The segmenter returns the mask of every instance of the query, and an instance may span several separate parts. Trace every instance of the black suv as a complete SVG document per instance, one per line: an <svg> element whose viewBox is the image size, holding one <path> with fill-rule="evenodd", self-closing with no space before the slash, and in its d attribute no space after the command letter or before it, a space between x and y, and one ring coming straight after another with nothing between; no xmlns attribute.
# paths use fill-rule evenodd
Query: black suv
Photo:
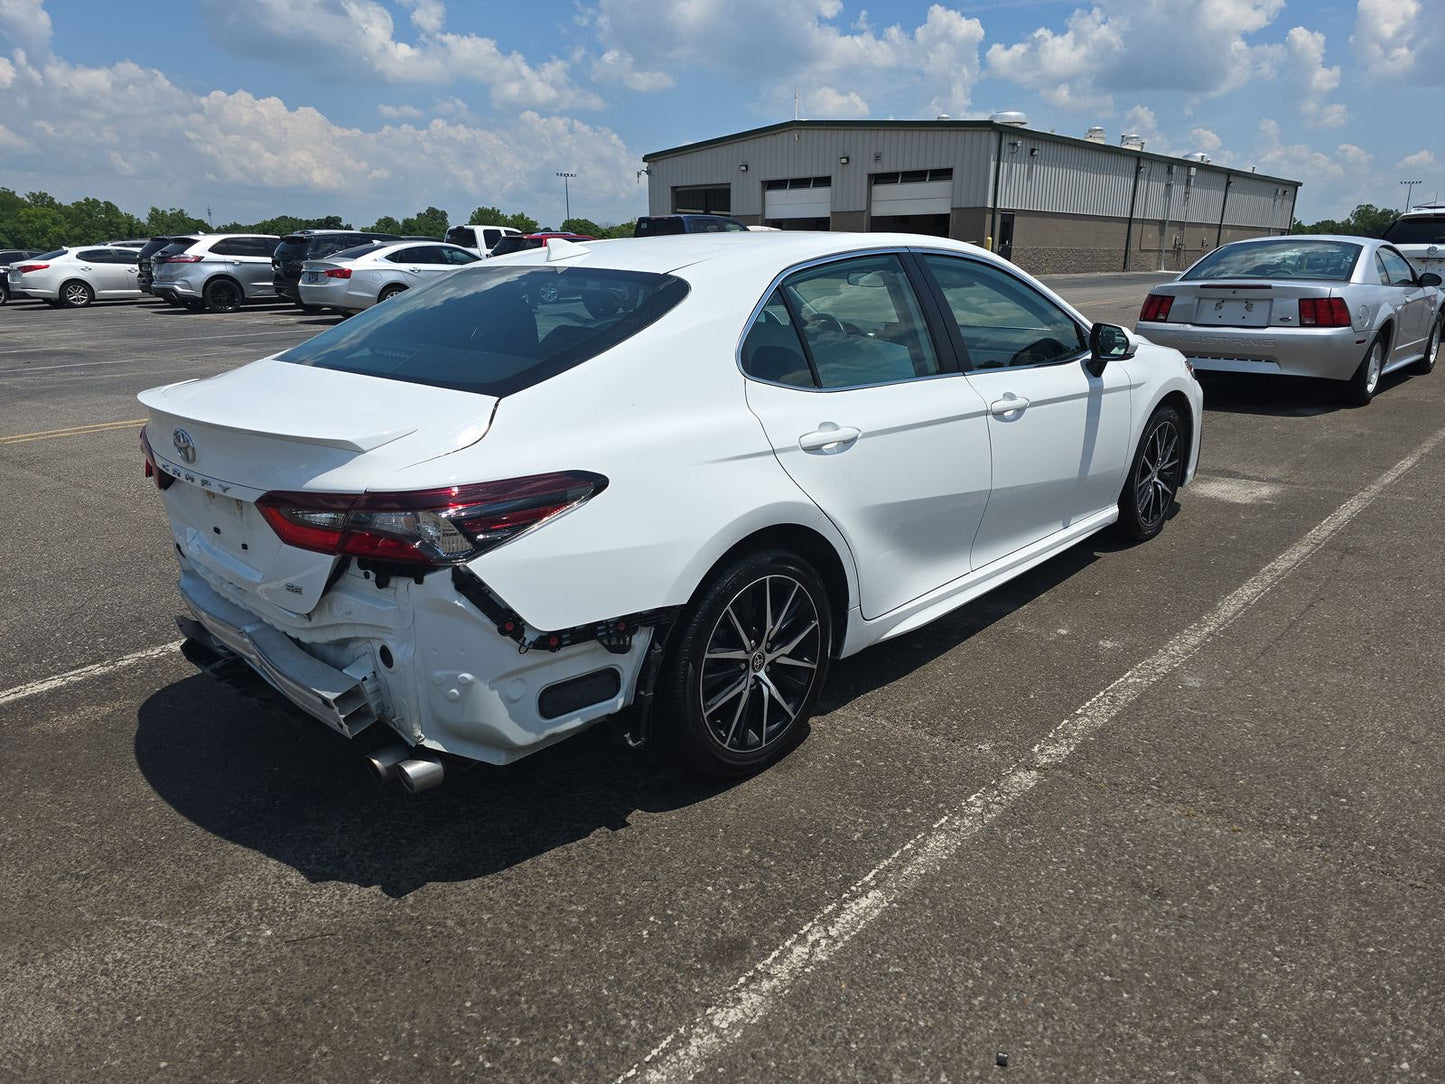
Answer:
<svg viewBox="0 0 1445 1084"><path fill-rule="evenodd" d="M153 274L154 270L152 260L161 250L183 239L178 237L165 236L151 238L139 251L138 260L137 285L143 294L152 294ZM195 237L183 238L188 242L194 242Z"/></svg>
<svg viewBox="0 0 1445 1084"><path fill-rule="evenodd" d="M306 311L321 311L315 307L302 304L298 293L303 261L320 259L342 250L376 241L394 241L403 239L397 235L367 231L324 229L306 229L283 237L275 250L272 260L274 286L278 296L296 304Z"/></svg>
<svg viewBox="0 0 1445 1084"><path fill-rule="evenodd" d="M661 216L645 216L638 219L634 229L634 237L714 232L746 232L748 227L732 217L712 214L676 214Z"/></svg>

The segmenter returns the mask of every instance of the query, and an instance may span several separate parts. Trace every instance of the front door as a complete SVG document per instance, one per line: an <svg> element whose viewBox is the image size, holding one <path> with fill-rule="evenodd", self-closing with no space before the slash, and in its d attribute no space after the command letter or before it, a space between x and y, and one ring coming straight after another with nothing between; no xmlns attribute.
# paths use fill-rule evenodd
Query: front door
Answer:
<svg viewBox="0 0 1445 1084"><path fill-rule="evenodd" d="M996 253L1003 258L1011 261L1014 234L1015 216L1014 212L1000 212L998 235L995 248Z"/></svg>
<svg viewBox="0 0 1445 1084"><path fill-rule="evenodd" d="M759 313L744 342L742 356L748 405L759 419L783 469L837 526L850 548L858 573L862 616L877 618L969 572L969 550L987 502L990 470L986 406L964 376L941 363L942 351L926 326L919 301L897 254L880 254L842 260L801 270L784 280Z"/></svg>
<svg viewBox="0 0 1445 1084"><path fill-rule="evenodd" d="M1079 322L1034 286L994 265L962 257L927 254L920 261L935 280L967 354L969 382L987 406L992 461L991 496L971 552L971 564L978 569L1115 505L1127 467L1131 410L1129 379L1124 365L1109 365L1098 378L1087 371L1087 333Z"/></svg>

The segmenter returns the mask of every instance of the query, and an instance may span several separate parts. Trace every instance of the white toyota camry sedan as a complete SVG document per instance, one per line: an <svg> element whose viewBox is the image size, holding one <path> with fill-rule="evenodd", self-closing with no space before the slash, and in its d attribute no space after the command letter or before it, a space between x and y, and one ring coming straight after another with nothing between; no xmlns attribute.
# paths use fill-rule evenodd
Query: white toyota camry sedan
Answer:
<svg viewBox="0 0 1445 1084"><path fill-rule="evenodd" d="M1180 354L1086 318L1036 280L972 245L913 235L755 232L553 245L467 268L398 297L287 351L221 375L142 393L149 415L141 443L172 524L189 657L217 673L261 678L295 706L350 737L364 732L375 771L416 791L441 781L448 757L507 763L608 717L628 742L659 741L683 764L718 774L741 774L773 761L800 738L832 661L922 626L1111 524L1139 541L1160 531L1196 466L1203 396Z"/></svg>

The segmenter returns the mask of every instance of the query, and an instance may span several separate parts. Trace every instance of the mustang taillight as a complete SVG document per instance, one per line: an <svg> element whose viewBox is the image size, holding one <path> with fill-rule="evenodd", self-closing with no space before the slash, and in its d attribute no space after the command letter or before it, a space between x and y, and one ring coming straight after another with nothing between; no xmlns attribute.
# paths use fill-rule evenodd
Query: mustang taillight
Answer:
<svg viewBox="0 0 1445 1084"><path fill-rule="evenodd" d="M1152 293L1146 297L1141 310L1139 321L1145 321L1162 322L1167 320L1174 299L1172 295Z"/></svg>
<svg viewBox="0 0 1445 1084"><path fill-rule="evenodd" d="M347 267L340 268L328 269L324 271L325 278L348 279L352 276L352 269Z"/></svg>
<svg viewBox="0 0 1445 1084"><path fill-rule="evenodd" d="M164 490L170 487L175 480L173 476L159 468L147 436L146 427L142 427L139 438L145 460L144 471L145 477L153 479L158 489Z"/></svg>
<svg viewBox="0 0 1445 1084"><path fill-rule="evenodd" d="M46 263L20 264L13 269L23 274L47 269L50 265Z"/></svg>
<svg viewBox="0 0 1445 1084"><path fill-rule="evenodd" d="M416 564L439 565L461 563L503 543L558 514L581 504L607 487L607 478L590 472L568 471L483 483L403 493L327 494L273 491L258 498L257 507L277 535L288 545L323 553Z"/></svg>
<svg viewBox="0 0 1445 1084"><path fill-rule="evenodd" d="M1344 299L1339 297L1328 298L1300 298L1299 303L1299 326L1338 327L1347 327L1351 325L1351 319Z"/></svg>

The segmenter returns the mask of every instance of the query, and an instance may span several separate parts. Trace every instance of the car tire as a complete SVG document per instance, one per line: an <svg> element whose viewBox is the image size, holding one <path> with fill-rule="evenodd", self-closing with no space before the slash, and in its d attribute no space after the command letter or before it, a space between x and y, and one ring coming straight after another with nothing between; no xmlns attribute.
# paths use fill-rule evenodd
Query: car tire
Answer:
<svg viewBox="0 0 1445 1084"><path fill-rule="evenodd" d="M1411 366L1410 372L1417 375L1428 375L1434 368L1441 344L1442 329L1445 325L1445 315L1436 318L1422 358Z"/></svg>
<svg viewBox="0 0 1445 1084"><path fill-rule="evenodd" d="M832 647L832 614L826 588L815 570L799 557L783 550L771 549L740 556L720 568L700 589L675 626L661 676L659 738L668 757L680 768L718 777L741 777L772 764L801 740L826 675Z"/></svg>
<svg viewBox="0 0 1445 1084"><path fill-rule="evenodd" d="M78 280L70 280L62 284L59 293L59 301L62 306L70 308L80 308L89 306L94 300L94 290L85 282Z"/></svg>
<svg viewBox="0 0 1445 1084"><path fill-rule="evenodd" d="M1127 539L1141 543L1161 533L1183 477L1186 451L1183 420L1175 407L1165 405L1156 409L1147 422L1133 458L1119 502L1118 531Z"/></svg>
<svg viewBox="0 0 1445 1084"><path fill-rule="evenodd" d="M401 293L406 291L407 287L403 285L394 284L386 287L378 294L377 303L379 304L391 299Z"/></svg>
<svg viewBox="0 0 1445 1084"><path fill-rule="evenodd" d="M231 313L239 310L244 300L244 292L238 283L229 278L217 277L208 282L203 292L203 303L206 311L213 313Z"/></svg>
<svg viewBox="0 0 1445 1084"><path fill-rule="evenodd" d="M1356 371L1345 386L1344 397L1347 403L1359 407L1368 406L1373 399L1378 390L1386 355L1386 335L1382 332L1372 343Z"/></svg>

